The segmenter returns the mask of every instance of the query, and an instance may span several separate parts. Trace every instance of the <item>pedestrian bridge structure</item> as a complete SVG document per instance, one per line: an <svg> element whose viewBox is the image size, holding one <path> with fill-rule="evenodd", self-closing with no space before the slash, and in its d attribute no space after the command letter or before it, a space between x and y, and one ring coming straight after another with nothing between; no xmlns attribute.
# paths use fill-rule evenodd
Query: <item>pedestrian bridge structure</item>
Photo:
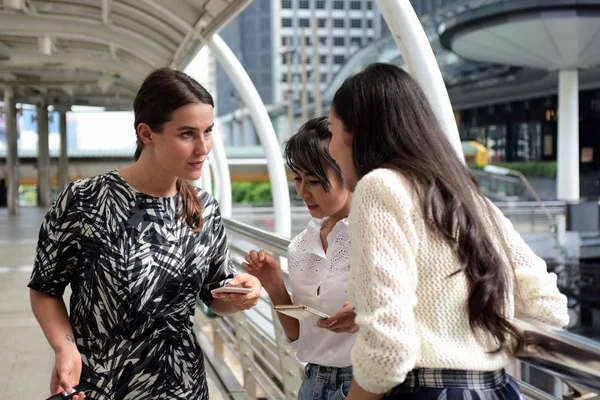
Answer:
<svg viewBox="0 0 600 400"><path fill-rule="evenodd" d="M3 94L7 139L5 166L8 188L8 207L0 209L0 392L3 398L45 398L54 357L29 308L27 285L33 259L39 225L51 201L47 118L49 105L59 112L61 120L61 144L57 174L59 187L63 187L69 178L65 114L74 104L97 105L112 110L128 110L141 79L153 68L168 65L183 70L202 46L208 46L231 79L250 113L263 148L267 174L272 184L274 204L272 233L241 222L243 215L234 215L231 198L231 173L222 141L216 138L211 161L200 184L209 188L212 177L225 220L233 260L238 269L247 251L262 247L284 259L293 229L289 192L279 144L266 110L252 82L234 55L216 33L229 20L249 4L249 0L108 0L90 1L4 0L0 13L0 87ZM255 309L224 318L216 318L198 305L196 318L198 339L205 352L212 399L295 399L302 376L302 366L282 341L281 332L268 298L265 294ZM518 325L539 344L525 348L509 371L517 377L526 396L533 399L592 399L600 393L600 343L592 338L519 319ZM407 68L423 86L458 156L463 156L448 95L428 39L416 15L407 0L379 0L378 4L401 50ZM39 144L36 162L40 206L27 208L18 206L20 172L16 123L17 103L35 104L38 110ZM464 9L475 9L478 5L505 2L465 1Z"/></svg>

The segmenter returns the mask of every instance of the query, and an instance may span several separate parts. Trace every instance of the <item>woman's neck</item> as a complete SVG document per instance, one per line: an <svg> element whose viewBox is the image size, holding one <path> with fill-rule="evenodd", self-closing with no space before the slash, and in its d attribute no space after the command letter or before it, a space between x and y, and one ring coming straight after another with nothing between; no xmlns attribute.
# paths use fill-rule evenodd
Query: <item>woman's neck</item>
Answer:
<svg viewBox="0 0 600 400"><path fill-rule="evenodd" d="M351 201L352 196L349 192L347 200L343 207L334 214L330 215L323 228L325 231L330 232L337 223L341 220L348 217L350 211Z"/></svg>
<svg viewBox="0 0 600 400"><path fill-rule="evenodd" d="M322 229L328 232L330 232L337 223L344 218L348 217L347 216L340 213L336 213L336 214L330 216L326 222L325 223Z"/></svg>
<svg viewBox="0 0 600 400"><path fill-rule="evenodd" d="M158 197L171 197L177 193L177 186L176 188L177 177L157 169L156 163L150 163L148 159L142 155L139 160L132 165L120 171L121 176L126 180L128 184L138 191L151 196Z"/></svg>

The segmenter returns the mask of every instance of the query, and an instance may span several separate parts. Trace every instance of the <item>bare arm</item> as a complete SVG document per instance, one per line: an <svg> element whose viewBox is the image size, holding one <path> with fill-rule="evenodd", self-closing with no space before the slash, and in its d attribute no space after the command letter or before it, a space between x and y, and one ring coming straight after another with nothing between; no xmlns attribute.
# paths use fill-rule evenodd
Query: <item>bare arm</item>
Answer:
<svg viewBox="0 0 600 400"><path fill-rule="evenodd" d="M50 390L51 394L56 394L64 391L71 393L73 386L79 384L82 367L82 363L81 356L77 348L65 305L62 297L53 296L31 289L30 290L30 300L33 312L55 354L55 364L51 375ZM82 393L72 398L76 400L81 400L86 397Z"/></svg>
<svg viewBox="0 0 600 400"><path fill-rule="evenodd" d="M30 290L30 300L33 312L45 335L54 352L70 348L75 347L74 335L70 323L67 312L66 307L62 298L50 295L31 289Z"/></svg>
<svg viewBox="0 0 600 400"><path fill-rule="evenodd" d="M293 342L299 339L299 320L278 312L276 313L284 331L289 340ZM293 304L288 292L282 280L281 286L273 288L267 291L273 305L286 305Z"/></svg>
<svg viewBox="0 0 600 400"><path fill-rule="evenodd" d="M282 272L279 264L272 255L263 250L258 251L253 250L245 257L246 262L242 263L242 267L249 273L257 277L269 295L273 305L289 305L293 303L284 283ZM298 340L299 336L299 320L280 313L276 313L286 335L291 342Z"/></svg>

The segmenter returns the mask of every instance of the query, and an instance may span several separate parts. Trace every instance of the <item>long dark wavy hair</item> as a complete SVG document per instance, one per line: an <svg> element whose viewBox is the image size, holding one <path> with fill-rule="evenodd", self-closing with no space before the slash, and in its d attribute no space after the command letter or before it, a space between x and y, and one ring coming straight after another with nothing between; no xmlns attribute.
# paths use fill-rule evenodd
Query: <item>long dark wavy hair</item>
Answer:
<svg viewBox="0 0 600 400"><path fill-rule="evenodd" d="M135 118L134 125L137 133L138 124L143 123L148 125L152 131L158 133L162 132L165 123L170 121L174 111L183 106L194 103L208 104L214 107L214 101L209 92L200 84L188 75L180 71L165 67L153 71L144 80L135 98L133 106ZM187 180L178 178L176 184L182 203L182 217L195 233L201 231L203 226L202 213L202 206L195 187ZM144 147L144 143L137 137L137 146L134 157L135 161L139 159Z"/></svg>
<svg viewBox="0 0 600 400"><path fill-rule="evenodd" d="M490 332L498 346L492 353L508 349L514 353L524 345L524 336L505 316L512 273L507 247L496 216L470 171L460 160L442 129L424 93L417 82L406 72L394 65L378 63L371 65L361 72L346 79L336 93L332 103L332 113L341 120L347 133L351 136L353 157L358 179L375 169L384 167L396 170L414 184L429 231L438 232L457 254L462 266L453 274L465 273L469 283L468 306L470 327L475 332L476 328Z"/></svg>
<svg viewBox="0 0 600 400"><path fill-rule="evenodd" d="M332 170L339 182L343 183L343 181L340 168L330 154L328 150L332 135L328 128L327 117L315 117L305 122L293 136L286 142L284 152L284 159L289 168L295 173L302 172L318 179L327 193L331 187L331 183L328 176L328 171Z"/></svg>

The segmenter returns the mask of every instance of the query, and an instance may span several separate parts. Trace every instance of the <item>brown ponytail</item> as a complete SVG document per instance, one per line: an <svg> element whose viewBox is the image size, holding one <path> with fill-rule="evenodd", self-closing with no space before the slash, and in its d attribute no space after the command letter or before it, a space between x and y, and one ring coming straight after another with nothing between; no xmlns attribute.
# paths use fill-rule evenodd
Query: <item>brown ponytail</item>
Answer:
<svg viewBox="0 0 600 400"><path fill-rule="evenodd" d="M146 123L155 133L162 132L164 123L170 120L173 112L184 105L195 103L208 104L214 107L214 102L212 97L206 89L191 77L180 71L166 67L155 70L146 77L139 90L134 101L134 113L135 117L134 126L137 133L137 128L140 123ZM182 203L181 216L194 232L200 232L203 227L203 208L196 189L189 181L178 178L176 185ZM138 160L144 147L143 143L138 137L134 160Z"/></svg>
<svg viewBox="0 0 600 400"><path fill-rule="evenodd" d="M190 182L184 179L178 178L177 181L176 186L182 202L182 209L181 214L183 218L196 234L201 231L203 227L203 220L202 216L203 212L203 208L196 189Z"/></svg>

